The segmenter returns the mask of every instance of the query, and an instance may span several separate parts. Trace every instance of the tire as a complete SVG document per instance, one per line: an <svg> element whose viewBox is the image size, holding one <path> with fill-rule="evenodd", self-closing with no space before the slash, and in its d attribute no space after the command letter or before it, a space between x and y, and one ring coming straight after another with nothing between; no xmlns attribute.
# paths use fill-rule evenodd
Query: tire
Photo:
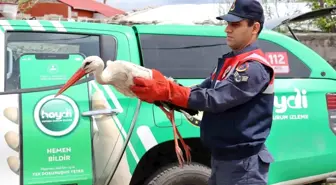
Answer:
<svg viewBox="0 0 336 185"><path fill-rule="evenodd" d="M184 165L182 169L176 164L172 164L164 167L157 171L154 175L149 178L145 184L146 185L206 185L211 173L211 169L204 165L197 163L192 163L188 165Z"/></svg>

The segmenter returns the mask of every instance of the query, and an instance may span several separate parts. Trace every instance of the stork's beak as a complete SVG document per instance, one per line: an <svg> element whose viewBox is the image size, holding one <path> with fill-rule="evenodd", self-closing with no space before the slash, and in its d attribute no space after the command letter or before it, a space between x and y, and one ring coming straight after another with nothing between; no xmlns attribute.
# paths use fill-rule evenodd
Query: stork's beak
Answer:
<svg viewBox="0 0 336 185"><path fill-rule="evenodd" d="M61 94L74 84L80 79L84 76L86 75L85 69L81 68L77 70L74 74L65 84L57 93L55 96L56 97Z"/></svg>

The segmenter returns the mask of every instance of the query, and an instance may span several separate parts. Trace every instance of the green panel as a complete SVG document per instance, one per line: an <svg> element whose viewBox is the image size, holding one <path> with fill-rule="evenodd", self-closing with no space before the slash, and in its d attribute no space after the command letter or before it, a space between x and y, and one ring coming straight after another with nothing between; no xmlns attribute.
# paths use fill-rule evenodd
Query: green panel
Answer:
<svg viewBox="0 0 336 185"><path fill-rule="evenodd" d="M56 27L49 21L45 20L40 20L39 22L46 30L47 31L57 31Z"/></svg>
<svg viewBox="0 0 336 185"><path fill-rule="evenodd" d="M63 184L68 184L75 183L79 185L92 185L93 181L93 173L91 139L91 122L90 118L80 116L80 113L90 109L89 95L86 83L72 87L61 96L53 98L57 90L44 91L22 94L21 98L22 130L23 147L22 150L23 157L22 161L23 165L23 181L25 185L34 185L38 184L53 185L61 180ZM82 55L70 55L70 59L46 59L40 60L35 58L35 55L27 55L20 58L20 66L21 88L29 88L42 87L64 83L70 78L73 73L72 71L80 66L83 60ZM34 68L34 73L31 72L30 68ZM70 61L72 65L68 65Z"/></svg>
<svg viewBox="0 0 336 185"><path fill-rule="evenodd" d="M15 30L25 31L28 30L28 31L32 30L32 29L28 23L26 22L28 21L25 21L21 20L23 21L13 20L8 20L8 22L14 29Z"/></svg>
<svg viewBox="0 0 336 185"><path fill-rule="evenodd" d="M207 36L214 36L218 37L219 36L223 36L223 40L226 35L225 31L224 33L225 27L215 26L211 26L191 25L135 25L134 28L135 28L137 33L142 34L167 34L182 35L186 35Z"/></svg>

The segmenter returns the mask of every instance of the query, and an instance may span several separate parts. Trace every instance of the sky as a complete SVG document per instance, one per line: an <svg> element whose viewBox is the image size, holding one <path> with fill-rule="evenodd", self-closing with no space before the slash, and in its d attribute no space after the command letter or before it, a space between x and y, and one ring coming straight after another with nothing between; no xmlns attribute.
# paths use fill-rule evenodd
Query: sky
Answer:
<svg viewBox="0 0 336 185"><path fill-rule="evenodd" d="M107 4L111 5L113 7L121 9L126 11L134 9L143 8L150 6L166 5L175 4L193 4L212 3L227 2L231 2L234 0L107 0ZM103 2L103 0L102 0L98 0L96 1Z"/></svg>

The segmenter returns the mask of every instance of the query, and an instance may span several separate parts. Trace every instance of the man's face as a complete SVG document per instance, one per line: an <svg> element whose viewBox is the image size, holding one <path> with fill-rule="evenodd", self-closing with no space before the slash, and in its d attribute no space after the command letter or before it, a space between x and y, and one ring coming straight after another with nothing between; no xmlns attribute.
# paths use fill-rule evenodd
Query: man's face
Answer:
<svg viewBox="0 0 336 185"><path fill-rule="evenodd" d="M247 20L243 20L239 22L228 22L228 26L226 27L225 31L227 34L227 43L230 48L234 50L239 50L243 48L248 44L251 43L251 42L255 35L256 36L259 29L258 25L256 25L260 23L254 23L254 25L249 27L248 25L248 21Z"/></svg>

